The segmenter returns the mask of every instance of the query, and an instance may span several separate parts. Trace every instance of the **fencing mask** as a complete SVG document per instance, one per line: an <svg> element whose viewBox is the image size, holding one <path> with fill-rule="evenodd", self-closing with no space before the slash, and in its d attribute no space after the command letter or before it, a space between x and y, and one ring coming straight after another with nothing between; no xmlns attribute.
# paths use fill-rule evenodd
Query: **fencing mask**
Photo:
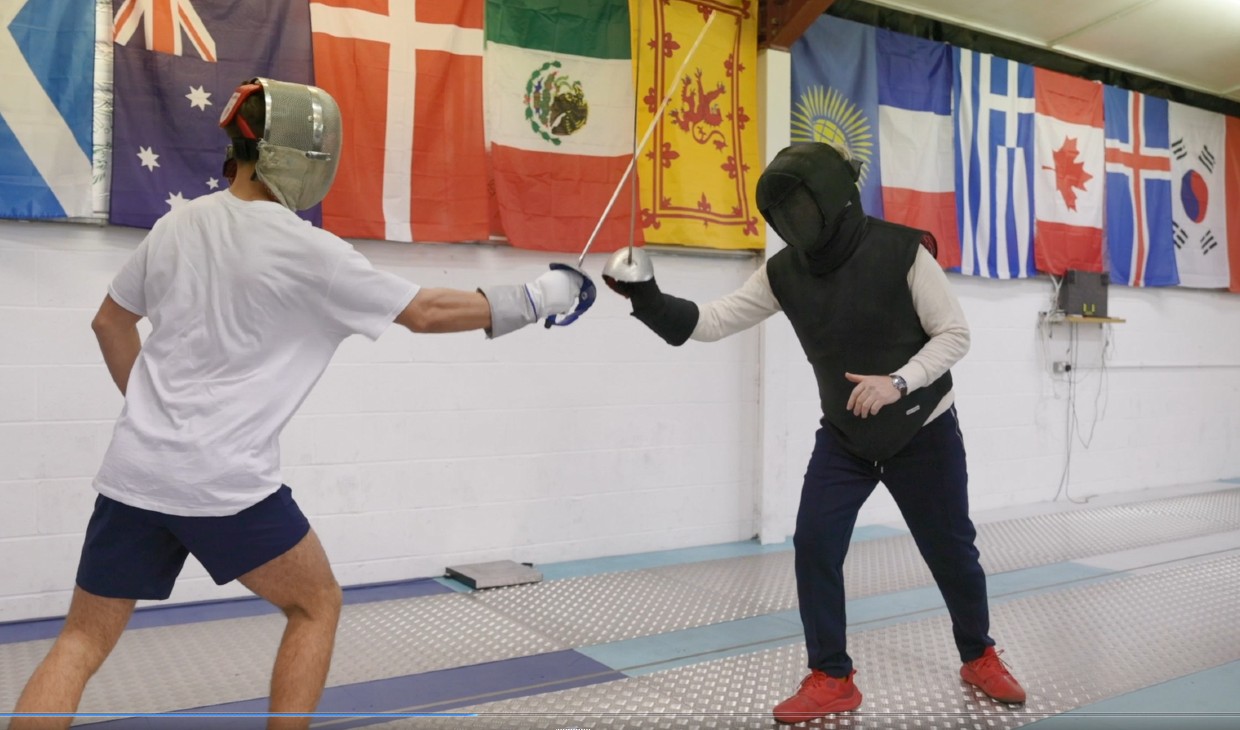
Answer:
<svg viewBox="0 0 1240 730"><path fill-rule="evenodd" d="M787 244L800 252L807 260L832 263L846 254L846 250L833 250L833 240L845 219L864 216L856 183L860 173L860 164L851 159L847 151L824 143L804 143L787 147L779 152L759 178L756 194L758 208L764 217Z"/></svg>
<svg viewBox="0 0 1240 730"><path fill-rule="evenodd" d="M317 87L262 78L254 78L239 86L233 94L221 115L220 126L227 131L232 139L228 160L256 161L256 176L268 187L279 202L294 211L307 209L321 202L332 185L339 162L342 138L341 116L336 102L328 93ZM262 101L261 113L242 114L242 107L251 96ZM257 103L251 102L248 109L254 109Z"/></svg>

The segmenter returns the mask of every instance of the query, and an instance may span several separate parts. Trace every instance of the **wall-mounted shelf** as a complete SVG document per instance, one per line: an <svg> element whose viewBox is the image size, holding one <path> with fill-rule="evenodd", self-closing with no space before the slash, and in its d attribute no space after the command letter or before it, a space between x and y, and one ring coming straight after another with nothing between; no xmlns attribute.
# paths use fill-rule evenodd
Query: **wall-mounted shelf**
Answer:
<svg viewBox="0 0 1240 730"><path fill-rule="evenodd" d="M1125 319L1113 317L1099 317L1079 315L1067 315L1060 311L1053 312L1043 312L1039 315L1050 323L1088 324L1096 323L1100 324L1113 323L1125 323Z"/></svg>

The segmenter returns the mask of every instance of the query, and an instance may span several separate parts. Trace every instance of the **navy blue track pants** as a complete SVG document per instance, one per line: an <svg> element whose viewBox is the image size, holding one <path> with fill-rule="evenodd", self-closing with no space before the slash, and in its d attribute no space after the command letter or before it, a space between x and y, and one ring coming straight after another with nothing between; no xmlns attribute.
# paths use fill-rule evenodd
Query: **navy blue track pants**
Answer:
<svg viewBox="0 0 1240 730"><path fill-rule="evenodd" d="M968 514L966 454L954 406L923 427L903 450L887 461L876 464L843 451L828 425L820 428L804 481L794 537L796 574L800 612L805 632L809 667L840 678L850 672L853 664L846 650L846 622L843 566L858 512L880 480L888 488L937 583L951 615L954 636L962 662L978 658L991 644L985 577L974 542L977 533Z"/></svg>

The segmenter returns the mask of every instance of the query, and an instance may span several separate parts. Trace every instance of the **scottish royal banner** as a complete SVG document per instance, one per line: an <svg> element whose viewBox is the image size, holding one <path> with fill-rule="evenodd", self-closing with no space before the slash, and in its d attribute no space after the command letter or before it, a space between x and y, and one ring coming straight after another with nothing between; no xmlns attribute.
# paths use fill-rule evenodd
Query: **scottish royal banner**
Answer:
<svg viewBox="0 0 1240 730"><path fill-rule="evenodd" d="M762 167L758 135L756 74L758 9L750 0L633 0L637 55L637 132L645 132L669 87L674 92L664 114L638 159L641 225L646 242L720 249L761 249L765 244L765 227L754 201L754 192ZM716 16L692 57L685 60L712 15Z"/></svg>

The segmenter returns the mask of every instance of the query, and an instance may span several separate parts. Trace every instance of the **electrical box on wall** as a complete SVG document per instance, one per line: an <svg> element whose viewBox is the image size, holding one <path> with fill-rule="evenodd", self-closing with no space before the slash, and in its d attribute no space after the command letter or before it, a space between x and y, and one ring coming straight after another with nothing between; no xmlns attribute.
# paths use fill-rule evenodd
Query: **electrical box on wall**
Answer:
<svg viewBox="0 0 1240 730"><path fill-rule="evenodd" d="M1072 315L1103 318L1107 316L1107 287L1109 283L1109 276L1105 273L1068 270L1065 274L1059 290L1057 306L1066 315Z"/></svg>

